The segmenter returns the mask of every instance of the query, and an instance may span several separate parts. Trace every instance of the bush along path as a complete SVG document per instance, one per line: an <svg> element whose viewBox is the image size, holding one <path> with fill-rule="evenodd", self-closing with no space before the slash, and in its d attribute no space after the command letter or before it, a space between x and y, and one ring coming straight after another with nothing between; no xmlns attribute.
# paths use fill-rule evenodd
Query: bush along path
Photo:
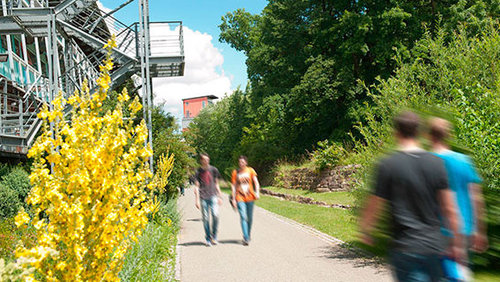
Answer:
<svg viewBox="0 0 500 282"><path fill-rule="evenodd" d="M200 212L194 205L195 201L192 189L186 189L186 195L180 198L178 204L182 216L179 240L180 281L216 281L222 278L226 281L377 281L391 281L390 273L384 265L378 264L371 259L364 258L356 253L342 247L343 242L311 228L307 228L293 221L278 216L259 207L255 207L252 231L252 240L249 246L243 246L238 212L231 208L226 195L220 210L219 230L218 235L219 245L208 247L204 246L204 234Z"/></svg>

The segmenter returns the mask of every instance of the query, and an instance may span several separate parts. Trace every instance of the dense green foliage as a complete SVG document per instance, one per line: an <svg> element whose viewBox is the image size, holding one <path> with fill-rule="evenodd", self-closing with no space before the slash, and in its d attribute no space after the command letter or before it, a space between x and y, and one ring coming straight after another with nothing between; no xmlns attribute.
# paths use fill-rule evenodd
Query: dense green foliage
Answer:
<svg viewBox="0 0 500 282"><path fill-rule="evenodd" d="M14 251L18 242L21 241L27 246L32 246L36 243L35 228L29 224L28 228L17 228L13 218L21 207L29 210L25 201L26 197L31 189L28 174L21 166L13 166L1 163L0 166L0 258L4 259L8 262L14 260Z"/></svg>
<svg viewBox="0 0 500 282"><path fill-rule="evenodd" d="M419 41L412 51L413 60L409 63L401 63L394 77L382 81L371 93L375 105L366 109L367 121L358 127L363 137L358 144L358 160L367 164L373 161L373 157L392 144L391 120L394 115L403 108L415 109L423 115L440 115L455 122L454 138L451 143L454 150L470 152L484 181L484 191L486 195L489 214L489 223L490 249L481 262L487 264L499 261L500 255L500 213L497 205L500 192L500 153L499 149L500 133L500 70L498 66L500 59L500 35L496 24L483 29L481 34L471 35L465 27L448 41L444 32L433 37L429 34Z"/></svg>
<svg viewBox="0 0 500 282"><path fill-rule="evenodd" d="M2 182L1 180L0 185L6 188L16 191L18 198L19 202L24 203L27 196L31 189L31 186L29 180L29 175L21 166L13 167L9 173L2 177Z"/></svg>
<svg viewBox="0 0 500 282"><path fill-rule="evenodd" d="M251 166L267 168L278 159L297 159L315 149L317 142L327 139L341 144L351 139L349 133L360 136L353 126L359 120L365 121L365 101L369 106L373 103L364 84L370 88L378 83L378 78L387 79L393 74L398 62L393 58L398 54L401 61L407 62L412 60L411 50L426 31L433 35L441 28L446 35L444 40L449 40L459 23L466 23L471 34L477 33L491 22L491 18L499 15L500 8L498 0L469 1L463 0L435 1L372 1L304 0L298 1L274 0L269 2L260 15L253 15L240 8L222 17L220 41L227 43L246 54L249 85L245 91L237 91L239 97L244 97L245 103L237 103L238 109L228 105L238 100L230 97L223 99L224 106L217 106L200 116L195 124L196 129L193 143L198 150L204 150L210 154L215 165L225 170L233 163L235 154L248 154Z"/></svg>
<svg viewBox="0 0 500 282"><path fill-rule="evenodd" d="M7 218L12 217L16 214L21 204L18 199L18 195L17 195L16 191L13 190L9 188L2 186L0 186L0 218L3 219Z"/></svg>
<svg viewBox="0 0 500 282"><path fill-rule="evenodd" d="M0 164L0 219L4 219L9 218L15 215L20 207L27 207L25 200L31 188L27 172L22 167L18 166L11 167L11 166L4 164Z"/></svg>

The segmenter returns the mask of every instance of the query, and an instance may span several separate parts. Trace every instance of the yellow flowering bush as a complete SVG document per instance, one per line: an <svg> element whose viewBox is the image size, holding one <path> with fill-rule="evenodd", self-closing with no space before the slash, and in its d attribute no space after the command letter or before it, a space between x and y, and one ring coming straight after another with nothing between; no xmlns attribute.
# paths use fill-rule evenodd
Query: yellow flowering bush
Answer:
<svg viewBox="0 0 500 282"><path fill-rule="evenodd" d="M98 90L91 94L86 83L67 100L61 94L53 102L53 110L44 107L38 116L44 120L42 133L27 155L35 161L29 180L33 187L27 201L33 207L34 215L31 219L23 210L16 217L16 225L21 226L30 221L37 230L38 245L30 249L19 246L15 252L19 262L26 262L24 267L33 267L37 270L24 279L33 279L39 275L45 280L73 281L118 280L117 275L122 266L124 255L132 241L136 240L148 222L147 215L159 205L147 195L159 184L165 184L173 163L173 157L161 158L160 175L153 178L146 162L153 152L145 145L148 134L144 119L139 125L133 123L142 106L136 97L132 102L125 88L118 98L118 104L114 110L103 113L101 108L109 90L110 78L109 73L114 67L110 56L111 50L116 45L111 39L106 46L108 56L101 68L101 74L97 81ZM128 106L132 115L124 120L123 108ZM65 110L71 108L70 120L65 120Z"/></svg>
<svg viewBox="0 0 500 282"><path fill-rule="evenodd" d="M152 186L155 187L150 191L154 191L154 189L158 190L159 193L165 193L165 187L167 186L168 182L168 178L172 172L173 165L174 161L174 154L168 154L168 151L167 153L168 157L163 156L165 155L160 156L160 157L157 163L158 167L158 170L155 175L152 182Z"/></svg>

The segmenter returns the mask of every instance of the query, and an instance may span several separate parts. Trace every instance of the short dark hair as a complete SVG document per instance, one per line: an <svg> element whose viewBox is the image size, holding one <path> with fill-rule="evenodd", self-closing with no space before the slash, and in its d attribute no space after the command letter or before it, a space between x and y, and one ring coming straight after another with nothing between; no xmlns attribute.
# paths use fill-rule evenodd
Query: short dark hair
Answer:
<svg viewBox="0 0 500 282"><path fill-rule="evenodd" d="M200 153L199 156L200 159L203 157L211 158L210 157L207 153Z"/></svg>
<svg viewBox="0 0 500 282"><path fill-rule="evenodd" d="M450 132L452 128L451 123L448 121L444 119L440 118L432 118L429 122L429 133L432 138L437 141L444 141L450 136Z"/></svg>
<svg viewBox="0 0 500 282"><path fill-rule="evenodd" d="M415 138L418 136L420 124L420 117L416 113L409 111L404 111L397 115L394 119L394 127L396 131L401 137L406 138Z"/></svg>
<svg viewBox="0 0 500 282"><path fill-rule="evenodd" d="M240 155L238 158L238 160L242 159L246 161L248 164L248 158L244 155Z"/></svg>

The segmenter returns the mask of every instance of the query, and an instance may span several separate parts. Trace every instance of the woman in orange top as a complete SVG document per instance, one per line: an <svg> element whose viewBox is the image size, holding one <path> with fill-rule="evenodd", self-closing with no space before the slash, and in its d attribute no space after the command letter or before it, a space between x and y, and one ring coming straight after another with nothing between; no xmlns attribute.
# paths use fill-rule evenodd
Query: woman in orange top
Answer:
<svg viewBox="0 0 500 282"><path fill-rule="evenodd" d="M241 224L243 235L243 245L248 245L250 241L251 227L252 225L254 201L260 197L260 192L259 194L260 186L257 177L257 175L253 168L247 166L247 156L240 156L238 160L239 165L239 169L232 172L232 182L231 186L232 192L232 201L233 206L237 206L240 217Z"/></svg>

